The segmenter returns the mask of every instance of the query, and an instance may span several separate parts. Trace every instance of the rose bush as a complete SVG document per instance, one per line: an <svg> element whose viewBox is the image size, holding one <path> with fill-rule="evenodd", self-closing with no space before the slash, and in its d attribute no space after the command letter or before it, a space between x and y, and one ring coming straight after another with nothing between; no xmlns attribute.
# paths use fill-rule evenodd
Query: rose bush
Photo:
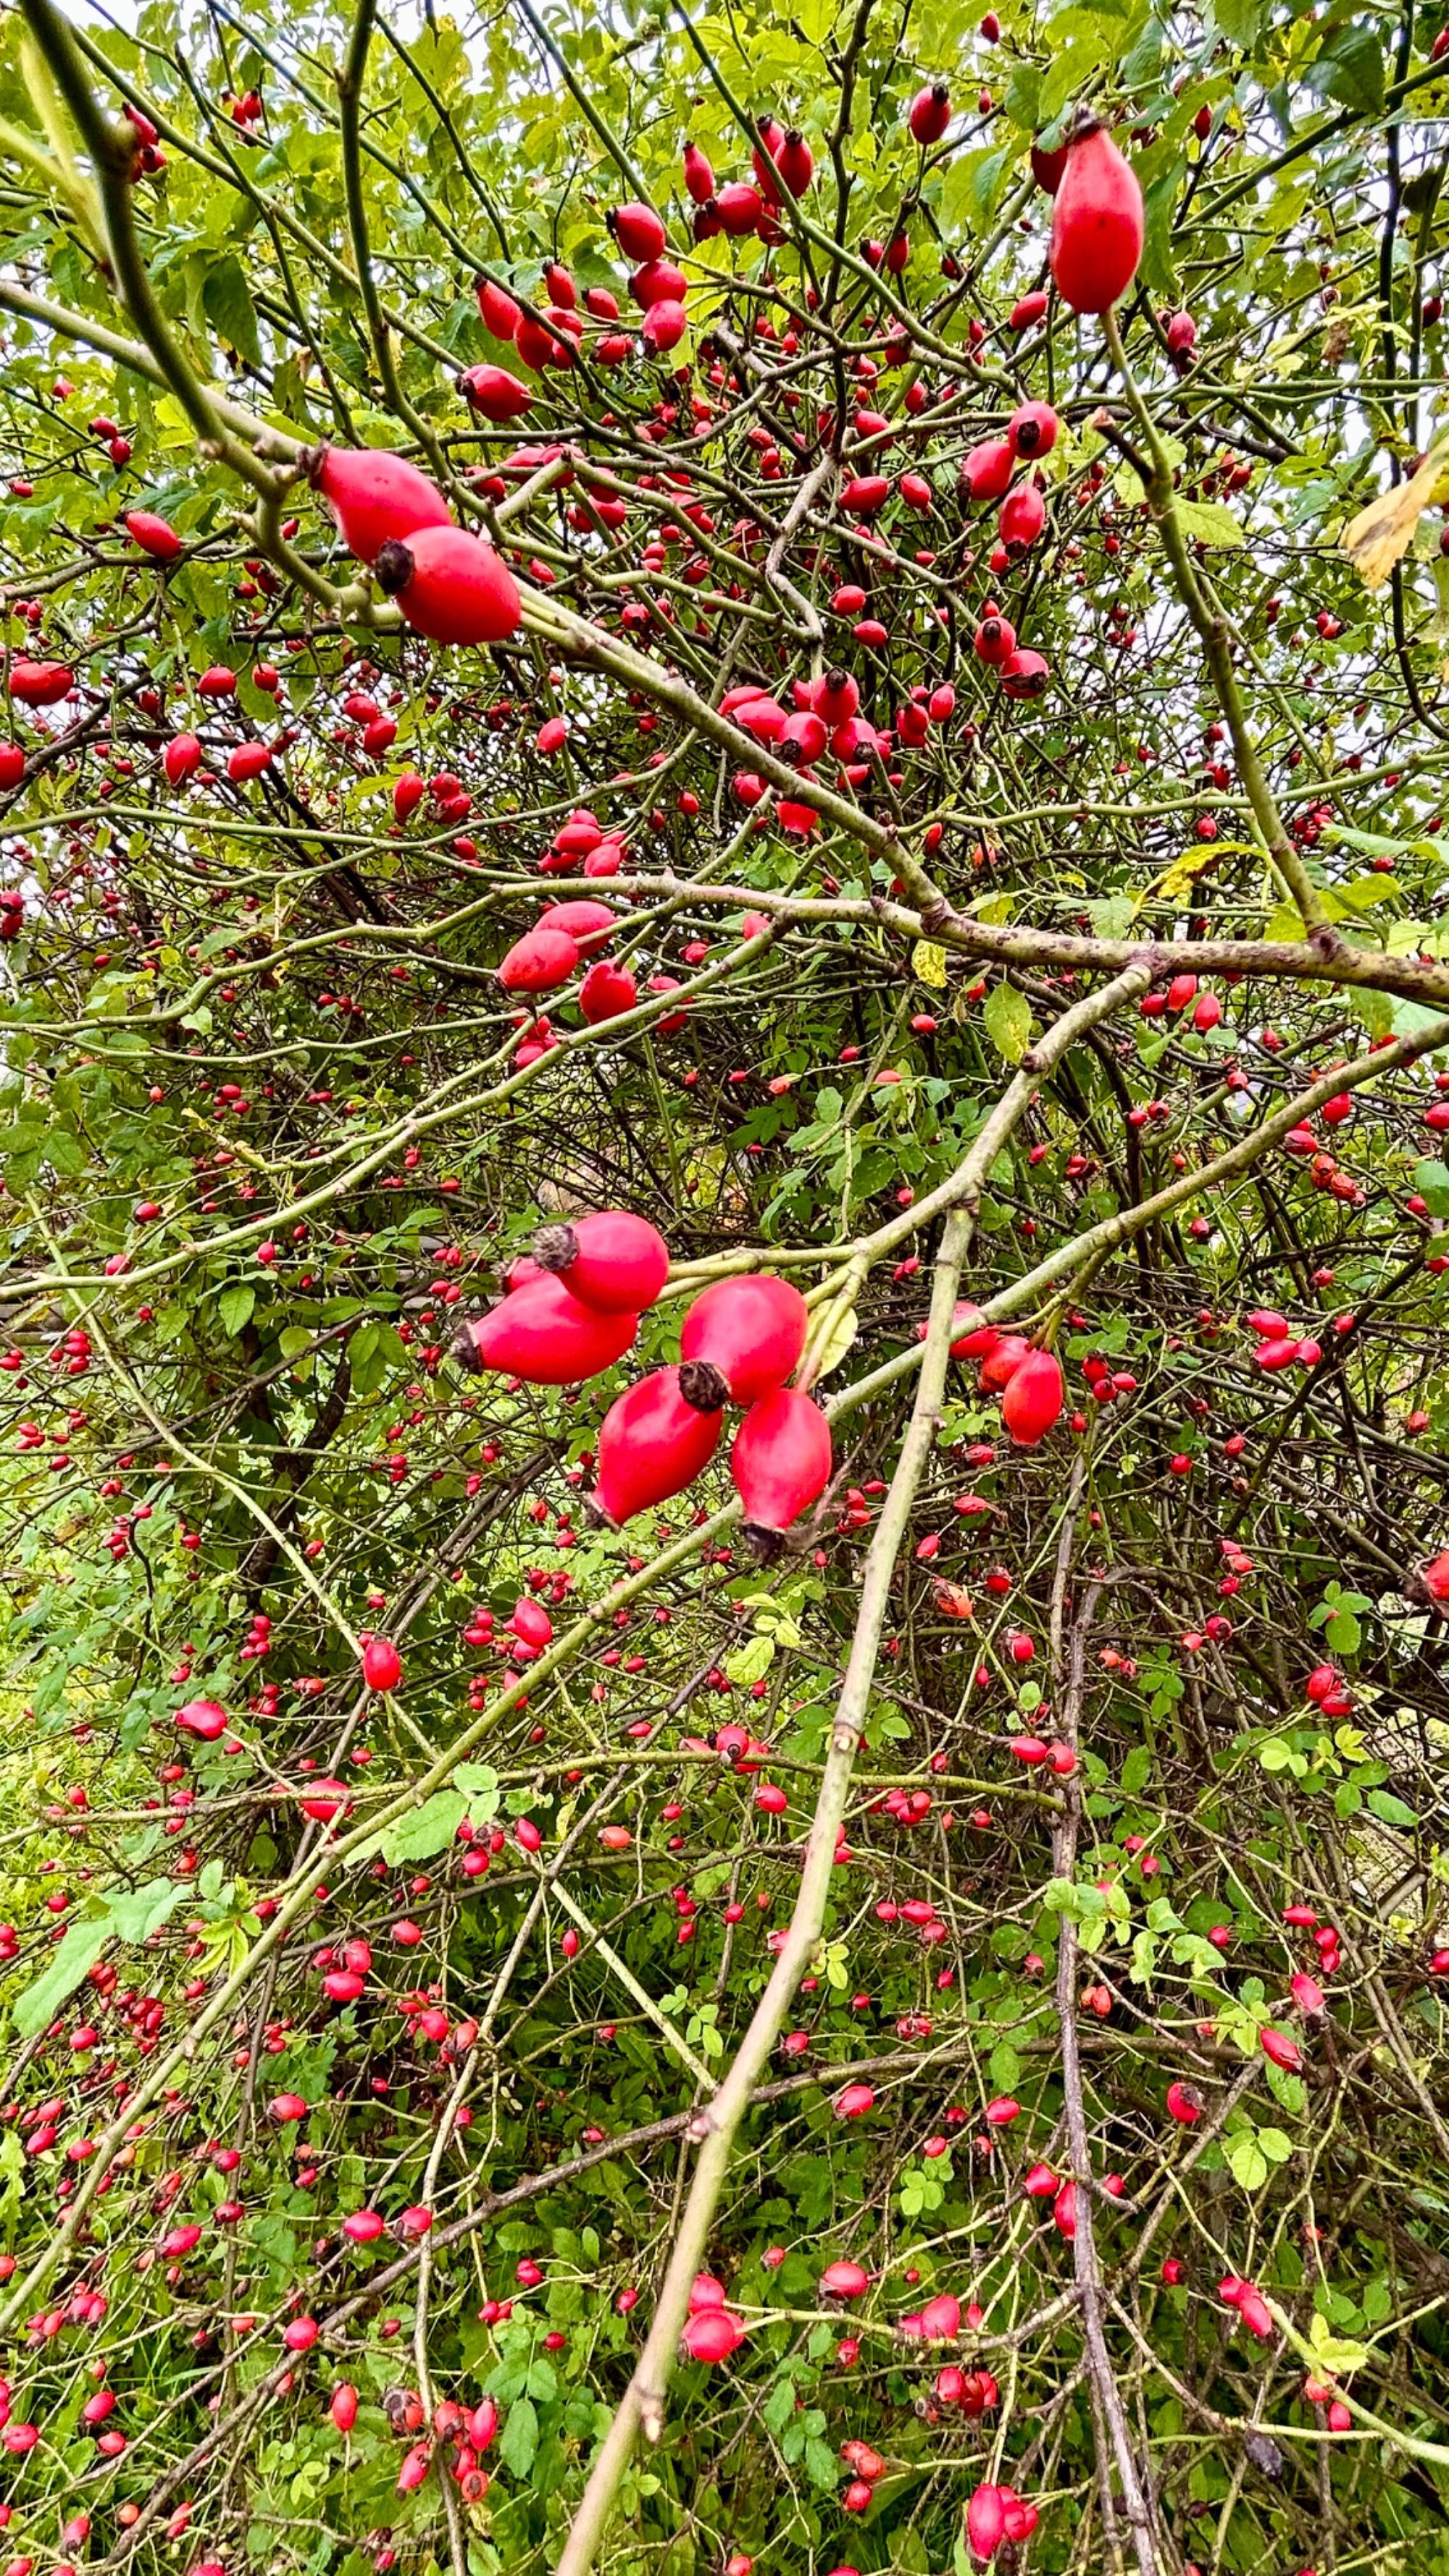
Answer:
<svg viewBox="0 0 1449 2576"><path fill-rule="evenodd" d="M1444 2567L1444 1826L1449 1030L1444 871L1443 12L886 11L401 14L146 6L131 32L29 0L0 27L4 361L1 906L6 2079L0 2097L0 2508L11 2572L631 2568L1416 2570Z"/></svg>

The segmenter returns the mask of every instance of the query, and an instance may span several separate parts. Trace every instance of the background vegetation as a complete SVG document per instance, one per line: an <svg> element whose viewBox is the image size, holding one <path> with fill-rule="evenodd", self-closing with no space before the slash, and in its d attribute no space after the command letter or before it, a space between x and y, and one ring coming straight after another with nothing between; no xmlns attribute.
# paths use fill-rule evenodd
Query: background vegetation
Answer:
<svg viewBox="0 0 1449 2576"><path fill-rule="evenodd" d="M1432 1566L1446 1533L1449 962L1441 963L1449 568L1441 545L1442 9L1095 1L977 21L936 1L585 11L512 0L465 22L326 7L146 7L132 31L31 0L0 29L5 659L64 667L54 706L11 701L3 805L4 1901L9 2033L0 2122L7 2539L14 2576L76 2568L769 2570L968 2571L967 2500L1008 2481L1039 2517L995 2562L1037 2571L1449 2569L1442 1652ZM676 1343L682 1302L713 1275L763 1266L809 1290L839 1481L777 1568L747 1560L725 1469L614 1537L580 1509L606 1401ZM563 1395L463 1374L448 1347L544 1218L601 1205L653 1219L677 1267L625 1363ZM494 653L426 648L345 553L302 468L325 440L410 454L517 572L524 624ZM553 1046L525 1048L496 964L537 914L555 832L581 806L623 845L610 893L641 998L603 1024L552 996ZM1113 125L1145 193L1142 269L1114 321L1079 319L1052 295L1031 147L1057 148L1083 104ZM846 666L877 742L797 783L718 703ZM484 328L477 276L542 308L550 262L619 299L628 354L532 371ZM945 1345L957 1290L1059 1354L1068 1411L1029 1449ZM805 134L815 176L761 237L692 239L681 145L742 181L766 114ZM1003 570L960 465L1028 399L1056 407L1041 536ZM654 205L688 277L686 336L661 359L638 339L608 210ZM746 2334L722 2364L675 2356L695 2270L719 2280ZM972 647L989 596L1049 668L1042 695L1015 701ZM512 363L531 407L493 429L458 394L460 370ZM923 152L907 110L933 79L951 84L950 132ZM397 1641L401 1687L362 1689L364 1634ZM520 1596L548 1609L554 1642L510 1661ZM182 541L158 562L125 529L142 510ZM210 1742L174 1722L199 1694L230 1720ZM949 2344L902 2322L957 2301Z"/></svg>

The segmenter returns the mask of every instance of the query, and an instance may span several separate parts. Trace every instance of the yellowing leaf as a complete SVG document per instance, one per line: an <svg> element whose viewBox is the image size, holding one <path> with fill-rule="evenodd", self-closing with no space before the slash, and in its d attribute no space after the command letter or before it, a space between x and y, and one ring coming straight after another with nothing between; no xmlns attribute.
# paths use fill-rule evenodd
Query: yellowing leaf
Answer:
<svg viewBox="0 0 1449 2576"><path fill-rule="evenodd" d="M997 925L1011 922L1016 908L1016 893L1010 889L1003 889L988 896L971 907L974 918L986 924ZM1064 876L1072 873L1063 871Z"/></svg>
<svg viewBox="0 0 1449 2576"><path fill-rule="evenodd" d="M1246 856L1260 858L1263 854L1258 845L1240 840L1219 839L1207 845L1195 845L1184 851L1137 899L1135 910L1140 911L1147 900L1154 896L1170 901L1186 900L1192 895L1197 879L1217 867L1225 856Z"/></svg>
<svg viewBox="0 0 1449 2576"><path fill-rule="evenodd" d="M985 1003L983 1017L987 1030L998 1050L1008 1062L1019 1064L1027 1049L1031 1026L1031 1008L1027 998L1008 982L1000 981L993 986Z"/></svg>
<svg viewBox="0 0 1449 2576"><path fill-rule="evenodd" d="M947 970L945 950L932 941L920 940L914 946L911 959L912 971L920 982L937 989L944 989L947 983Z"/></svg>
<svg viewBox="0 0 1449 2576"><path fill-rule="evenodd" d="M1370 592L1381 587L1408 548L1422 511L1432 503L1449 454L1449 446L1437 439L1414 476L1382 494L1356 515L1343 532L1341 546L1354 563Z"/></svg>
<svg viewBox="0 0 1449 2576"><path fill-rule="evenodd" d="M1186 851L1165 870L1147 893L1169 901L1181 900L1190 896L1197 878L1217 864L1219 852L1217 843L1204 848L1200 847Z"/></svg>
<svg viewBox="0 0 1449 2576"><path fill-rule="evenodd" d="M840 1364L854 1343L859 1329L857 1316L852 1306L836 1316L828 1324L825 1339L819 1350L818 1363L812 1359L813 1376L816 1382L832 1373Z"/></svg>
<svg viewBox="0 0 1449 2576"><path fill-rule="evenodd" d="M1362 2366L1369 2358L1368 2347L1351 2339L1336 2336L1326 2316L1316 2310L1310 2324L1309 2338L1319 2366L1333 2377L1343 2376Z"/></svg>
<svg viewBox="0 0 1449 2576"><path fill-rule="evenodd" d="M744 1688L763 1678L768 1672L775 1657L775 1643L772 1637L758 1634L724 1658L724 1669L729 1680L738 1687Z"/></svg>

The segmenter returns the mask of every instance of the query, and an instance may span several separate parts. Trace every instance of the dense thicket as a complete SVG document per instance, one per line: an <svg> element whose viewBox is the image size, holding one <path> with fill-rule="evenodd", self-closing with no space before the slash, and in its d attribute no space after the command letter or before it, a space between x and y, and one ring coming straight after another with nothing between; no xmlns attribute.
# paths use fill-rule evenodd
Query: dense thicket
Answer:
<svg viewBox="0 0 1449 2576"><path fill-rule="evenodd" d="M133 31L29 0L0 27L2 1196L6 2069L0 2103L0 2512L14 2576L106 2567L663 2571L1415 2571L1447 2568L1444 1826L1449 1035L1441 309L1448 140L1440 8L1084 5L615 8L510 0L465 22L341 7L146 7ZM539 1230L607 1209L648 1221L669 1247L631 1337L561 1291L578 1341L559 1388L490 1367L488 1312ZM701 1291L767 1273L805 1294L795 1396L686 1408L672 1379L599 1428L622 1391L672 1363Z"/></svg>

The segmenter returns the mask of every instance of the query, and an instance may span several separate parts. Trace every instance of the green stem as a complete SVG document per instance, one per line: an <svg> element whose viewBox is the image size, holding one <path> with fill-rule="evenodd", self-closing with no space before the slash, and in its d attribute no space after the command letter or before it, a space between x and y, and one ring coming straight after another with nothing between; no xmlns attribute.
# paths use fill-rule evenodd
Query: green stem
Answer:
<svg viewBox="0 0 1449 2576"><path fill-rule="evenodd" d="M1103 315L1104 336L1151 458L1152 471L1147 486L1148 510L1161 534L1181 599L1201 642L1221 708L1229 728L1242 780L1269 859L1298 909L1307 932L1319 934L1325 945L1335 944L1326 908L1285 828L1250 731L1233 664L1227 619L1198 582L1174 500L1173 470L1148 407L1128 363L1114 308Z"/></svg>
<svg viewBox="0 0 1449 2576"><path fill-rule="evenodd" d="M652 205L651 193L640 171L625 147L615 135L571 67L562 49L528 0L517 0L518 7L538 43L554 65L578 108L618 168L635 197L645 205Z"/></svg>
<svg viewBox="0 0 1449 2576"><path fill-rule="evenodd" d="M154 360L161 377L181 405L201 439L259 491L270 487L270 472L230 428L205 387L182 354L155 299L135 234L130 173L136 149L135 130L126 119L108 120L97 107L68 23L51 0L22 0L26 20L95 167L105 217L114 281Z"/></svg>
<svg viewBox="0 0 1449 2576"><path fill-rule="evenodd" d="M336 74L346 210L354 263L375 360L390 407L423 446L443 480L451 479L431 427L423 421L405 394L398 373L389 327L379 297L368 235L363 190L360 114L367 59L376 15L376 0L359 0L351 40L343 63Z"/></svg>

